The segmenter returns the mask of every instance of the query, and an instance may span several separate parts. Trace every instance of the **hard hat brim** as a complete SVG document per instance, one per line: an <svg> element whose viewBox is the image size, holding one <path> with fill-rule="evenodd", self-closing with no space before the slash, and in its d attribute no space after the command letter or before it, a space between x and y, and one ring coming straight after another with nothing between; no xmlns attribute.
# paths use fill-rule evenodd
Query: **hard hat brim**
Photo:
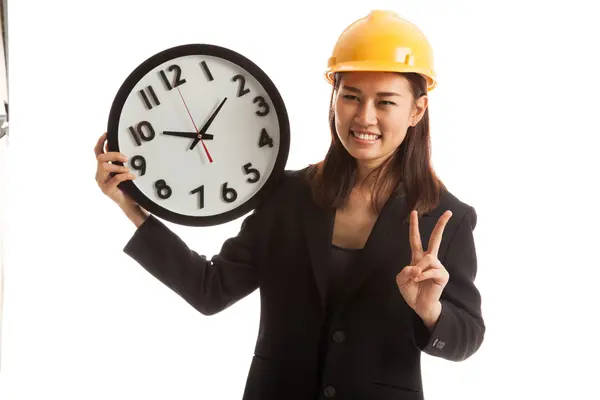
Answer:
<svg viewBox="0 0 600 400"><path fill-rule="evenodd" d="M427 90L430 91L434 89L437 85L437 81L433 72L422 68L416 68L412 66L401 63L380 62L372 61L354 61L352 62L343 62L335 65L327 69L325 73L326 80L332 85L334 81L334 74L340 72L387 72L410 73L417 73L423 76L427 83Z"/></svg>

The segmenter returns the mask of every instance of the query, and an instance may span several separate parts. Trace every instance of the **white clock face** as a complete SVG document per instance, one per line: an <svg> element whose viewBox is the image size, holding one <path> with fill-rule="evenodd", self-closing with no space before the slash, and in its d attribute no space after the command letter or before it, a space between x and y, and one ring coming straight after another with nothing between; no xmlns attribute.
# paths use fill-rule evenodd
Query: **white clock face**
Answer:
<svg viewBox="0 0 600 400"><path fill-rule="evenodd" d="M221 215L239 207L252 198L265 184L273 172L280 152L288 150L282 145L281 118L275 105L281 103L280 98L273 99L255 75L237 63L217 56L194 54L169 59L146 71L129 90L121 108L117 130L119 151L128 157L126 164L136 176L132 183L150 201L170 212L185 216L202 217Z"/></svg>

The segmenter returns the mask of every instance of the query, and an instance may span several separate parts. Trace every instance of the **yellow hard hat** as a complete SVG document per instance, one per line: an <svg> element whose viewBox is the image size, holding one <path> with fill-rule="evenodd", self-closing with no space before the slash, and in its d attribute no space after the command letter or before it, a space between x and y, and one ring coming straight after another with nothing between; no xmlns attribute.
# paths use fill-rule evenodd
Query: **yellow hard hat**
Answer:
<svg viewBox="0 0 600 400"><path fill-rule="evenodd" d="M434 68L433 51L428 41L420 29L410 22L400 17L392 11L374 10L365 17L359 19L347 27L338 38L331 57L329 58L325 76L329 82L333 84L333 74L337 72L364 71L409 72L419 73L426 79L428 92L437 86L436 74Z"/></svg>

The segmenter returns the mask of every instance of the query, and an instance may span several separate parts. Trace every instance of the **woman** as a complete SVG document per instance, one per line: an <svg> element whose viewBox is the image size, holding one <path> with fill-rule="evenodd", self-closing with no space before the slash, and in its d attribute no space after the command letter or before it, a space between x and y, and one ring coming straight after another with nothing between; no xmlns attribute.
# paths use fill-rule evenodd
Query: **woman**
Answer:
<svg viewBox="0 0 600 400"><path fill-rule="evenodd" d="M260 329L243 399L423 399L420 365L421 352L457 362L474 354L482 343L485 329L480 307L481 297L473 282L478 268L473 235L477 216L474 209L451 194L433 173L429 156L428 92L436 86L431 50L420 30L391 12L375 11L351 24L339 37L325 75L333 86L330 111L331 145L324 161L299 171L287 171L274 194L245 219L238 235L225 241L220 252L209 260L192 250L160 222L121 192L116 184L132 177L126 168L109 163L124 160L122 154L104 153L104 134L95 146L98 162L97 180L104 193L118 204L138 228L123 251L206 316L216 314L259 288L261 297ZM118 173L110 180L109 172Z"/></svg>

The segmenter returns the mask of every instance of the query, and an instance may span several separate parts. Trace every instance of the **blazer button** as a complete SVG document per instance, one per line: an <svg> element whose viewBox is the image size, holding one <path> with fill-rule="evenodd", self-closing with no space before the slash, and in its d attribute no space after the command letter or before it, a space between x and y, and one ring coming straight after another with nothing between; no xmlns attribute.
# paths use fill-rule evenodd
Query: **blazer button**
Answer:
<svg viewBox="0 0 600 400"><path fill-rule="evenodd" d="M323 391L324 396L328 398L332 398L334 397L336 392L334 387L330 386L326 386Z"/></svg>
<svg viewBox="0 0 600 400"><path fill-rule="evenodd" d="M346 338L344 331L338 330L339 331L335 331L333 335L333 339L335 343L339 343L340 344L345 342Z"/></svg>

